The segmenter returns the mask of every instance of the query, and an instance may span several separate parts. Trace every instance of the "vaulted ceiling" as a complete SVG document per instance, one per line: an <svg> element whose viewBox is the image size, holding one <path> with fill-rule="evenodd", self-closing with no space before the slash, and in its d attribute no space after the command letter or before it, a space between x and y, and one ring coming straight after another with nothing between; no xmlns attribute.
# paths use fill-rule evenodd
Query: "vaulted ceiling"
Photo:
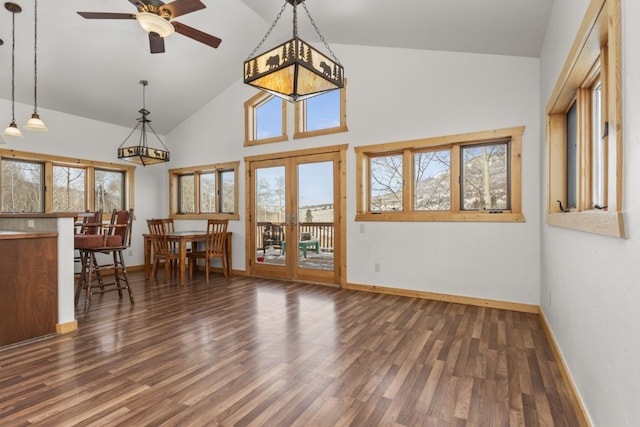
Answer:
<svg viewBox="0 0 640 427"><path fill-rule="evenodd" d="M242 77L242 63L262 39L284 4L284 0L201 0L207 8L175 18L179 22L221 38L222 42L217 50L177 33L165 39L166 53L150 54L147 35L134 20L87 20L78 15L76 11L136 13L136 8L127 0L39 0L38 8L38 107L130 127L134 126L142 100L141 79L149 80L145 101L156 131L164 135ZM553 0L306 0L306 5L322 34L345 67L345 76L349 77L349 59L340 55L340 44L452 51L535 57L539 56ZM34 0L16 0L24 11L16 15L16 102L31 106L33 102ZM0 38L5 42L0 48L0 98L11 99L11 14L3 7L0 11ZM262 48L267 48L292 37L292 8L288 3L282 17ZM320 42L303 8L298 6L299 36L312 43ZM28 116L16 118L20 127ZM8 115L0 123L10 122Z"/></svg>

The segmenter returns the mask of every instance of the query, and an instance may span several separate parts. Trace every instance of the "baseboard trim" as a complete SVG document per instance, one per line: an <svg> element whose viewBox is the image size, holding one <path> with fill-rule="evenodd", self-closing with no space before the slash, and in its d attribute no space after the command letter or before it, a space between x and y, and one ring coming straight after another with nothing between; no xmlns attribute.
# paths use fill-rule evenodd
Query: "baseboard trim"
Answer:
<svg viewBox="0 0 640 427"><path fill-rule="evenodd" d="M77 320L74 320L70 322L60 323L56 324L56 333L60 335L75 331L78 329L78 325Z"/></svg>
<svg viewBox="0 0 640 427"><path fill-rule="evenodd" d="M472 297L460 296L447 294L385 287L382 286L347 283L344 288L346 289L387 294L425 299L485 307L509 310L528 313L539 314L540 310L538 305L511 302Z"/></svg>
<svg viewBox="0 0 640 427"><path fill-rule="evenodd" d="M592 424L582 400L578 392L565 360L560 350L554 335L542 308L540 306L539 315L543 330L551 347L552 352L558 364L558 368L560 372L564 382L567 387L580 427L592 427Z"/></svg>

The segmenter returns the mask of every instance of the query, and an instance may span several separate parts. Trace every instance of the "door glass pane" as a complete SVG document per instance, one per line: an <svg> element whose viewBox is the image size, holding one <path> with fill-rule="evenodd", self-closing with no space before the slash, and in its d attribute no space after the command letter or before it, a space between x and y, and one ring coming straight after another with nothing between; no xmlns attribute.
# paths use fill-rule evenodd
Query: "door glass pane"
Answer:
<svg viewBox="0 0 640 427"><path fill-rule="evenodd" d="M256 262L261 263L280 265L285 265L285 258L283 251L285 216L285 166L276 166L278 167L261 168L255 169L255 178L256 234L255 238L256 244Z"/></svg>
<svg viewBox="0 0 640 427"><path fill-rule="evenodd" d="M53 212L81 212L85 210L85 168L78 168L62 166L53 166Z"/></svg>
<svg viewBox="0 0 640 427"><path fill-rule="evenodd" d="M297 185L298 191L298 210L297 214L298 232L298 266L302 268L320 269L333 271L334 267L334 199L333 162L305 163L298 165L298 181Z"/></svg>

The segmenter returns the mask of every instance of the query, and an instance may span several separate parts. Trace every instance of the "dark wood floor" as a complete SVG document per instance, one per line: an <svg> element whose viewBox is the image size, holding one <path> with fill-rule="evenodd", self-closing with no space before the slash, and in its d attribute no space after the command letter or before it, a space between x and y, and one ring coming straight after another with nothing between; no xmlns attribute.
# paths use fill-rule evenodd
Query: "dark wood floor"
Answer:
<svg viewBox="0 0 640 427"><path fill-rule="evenodd" d="M131 306L126 296L121 302L115 293L95 297L89 314L77 313L79 331L0 352L0 426L142 425L219 426L572 426L579 425L558 368L536 315L433 301L242 277L224 278L218 273L208 285L202 273L182 287L173 283L145 282L140 272L131 275L137 304Z"/></svg>

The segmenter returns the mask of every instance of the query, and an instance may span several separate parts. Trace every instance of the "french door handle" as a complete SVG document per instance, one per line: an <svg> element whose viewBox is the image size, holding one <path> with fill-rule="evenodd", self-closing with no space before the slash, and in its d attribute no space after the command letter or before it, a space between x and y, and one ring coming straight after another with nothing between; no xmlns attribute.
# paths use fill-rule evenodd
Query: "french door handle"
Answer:
<svg viewBox="0 0 640 427"><path fill-rule="evenodd" d="M297 225L296 219L296 215L291 215L291 225Z"/></svg>

